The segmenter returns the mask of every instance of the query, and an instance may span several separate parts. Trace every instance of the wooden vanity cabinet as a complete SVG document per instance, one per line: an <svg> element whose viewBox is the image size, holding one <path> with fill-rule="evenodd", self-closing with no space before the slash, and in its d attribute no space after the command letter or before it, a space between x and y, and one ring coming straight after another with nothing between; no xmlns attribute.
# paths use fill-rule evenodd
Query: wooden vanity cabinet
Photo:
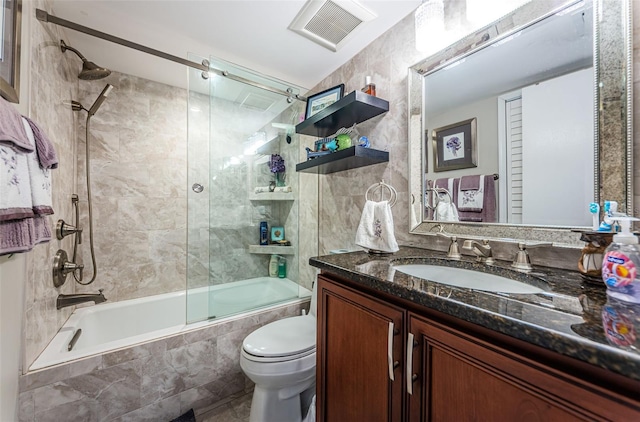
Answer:
<svg viewBox="0 0 640 422"><path fill-rule="evenodd" d="M587 420L640 421L639 383L625 384L624 388L632 393L623 395L601 385L606 381L615 389L617 377L606 380L607 376L583 363L572 364L570 359L542 349L537 356L533 345L521 344L522 350L515 347L519 341L500 338L498 334L495 341L487 336L488 330L478 327L475 332L469 323L458 325L451 319L443 321L430 311L398 305L389 300L351 288L347 281L323 274L318 277L317 420L326 422L361 421L568 421ZM393 325L392 360L394 380L390 379L388 354L390 321Z"/></svg>
<svg viewBox="0 0 640 422"><path fill-rule="evenodd" d="M358 421L375 422L403 420L402 366L404 350L403 346L405 313L402 309L337 285L319 275L318 280L318 307L317 382L316 386L317 396L316 412L318 421Z"/></svg>

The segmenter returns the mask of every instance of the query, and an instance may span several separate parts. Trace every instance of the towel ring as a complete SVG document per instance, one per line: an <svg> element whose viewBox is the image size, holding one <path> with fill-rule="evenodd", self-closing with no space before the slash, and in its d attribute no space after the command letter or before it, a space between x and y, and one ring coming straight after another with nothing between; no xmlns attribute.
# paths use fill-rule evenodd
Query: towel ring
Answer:
<svg viewBox="0 0 640 422"><path fill-rule="evenodd" d="M392 186L387 184L383 181L380 182L372 185L367 189L365 195L365 199L370 201L370 194L373 194L376 188L379 188L380 192L380 201L384 200L384 194L386 189L390 195L388 200L390 208L394 206L397 200L397 191Z"/></svg>

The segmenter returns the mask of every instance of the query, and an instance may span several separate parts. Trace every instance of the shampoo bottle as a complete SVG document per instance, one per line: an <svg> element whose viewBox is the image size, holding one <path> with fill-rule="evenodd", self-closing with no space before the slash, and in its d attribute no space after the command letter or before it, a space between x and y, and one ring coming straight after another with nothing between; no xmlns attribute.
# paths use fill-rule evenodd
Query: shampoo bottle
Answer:
<svg viewBox="0 0 640 422"><path fill-rule="evenodd" d="M269 276L272 277L278 277L278 273L279 257L278 255L272 254L269 263Z"/></svg>
<svg viewBox="0 0 640 422"><path fill-rule="evenodd" d="M603 259L602 270L602 276L607 288L607 295L622 301L636 303L640 303L640 280L638 272L640 265L640 246L638 243L638 238L630 232L631 221L639 221L637 218L622 216L624 217L613 217L612 220L618 221L622 231L613 235L613 241L607 248Z"/></svg>
<svg viewBox="0 0 640 422"><path fill-rule="evenodd" d="M261 221L263 222L260 222L259 230L260 236L260 245L268 245L268 225L266 221Z"/></svg>
<svg viewBox="0 0 640 422"><path fill-rule="evenodd" d="M286 278L286 259L283 257L278 257L280 258L278 262L278 269L277 274L279 278Z"/></svg>

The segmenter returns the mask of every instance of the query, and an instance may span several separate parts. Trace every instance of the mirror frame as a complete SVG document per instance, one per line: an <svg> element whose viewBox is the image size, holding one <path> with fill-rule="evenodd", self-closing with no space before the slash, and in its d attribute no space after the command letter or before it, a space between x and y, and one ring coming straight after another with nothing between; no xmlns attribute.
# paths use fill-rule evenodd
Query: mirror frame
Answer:
<svg viewBox="0 0 640 422"><path fill-rule="evenodd" d="M633 172L632 105L633 83L631 75L632 69L632 17L630 0L593 0L594 26L594 113L594 168L595 202L614 200L619 203L619 211L633 215ZM430 56L409 68L408 77L409 178L410 208L417 197L422 198L425 163L426 138L423 115L424 94L423 81L425 76L485 47L580 1L576 0L551 0L543 2L531 1L502 18L463 38L446 48ZM555 245L582 246L579 234L571 227L523 225L512 225L504 223L437 222L424 220L424 206L419 211L420 219L417 226L410 222L409 233L433 236L436 229L463 237L511 241L515 239L532 241L551 242Z"/></svg>

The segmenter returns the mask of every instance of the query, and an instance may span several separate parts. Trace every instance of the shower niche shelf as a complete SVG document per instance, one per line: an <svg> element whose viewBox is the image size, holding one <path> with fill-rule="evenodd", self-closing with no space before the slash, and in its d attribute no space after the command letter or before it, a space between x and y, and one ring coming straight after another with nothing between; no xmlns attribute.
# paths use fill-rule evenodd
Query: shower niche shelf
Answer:
<svg viewBox="0 0 640 422"><path fill-rule="evenodd" d="M254 201L293 201L295 198L293 192L268 192L256 193L254 192L249 194L249 200Z"/></svg>
<svg viewBox="0 0 640 422"><path fill-rule="evenodd" d="M249 253L256 254L266 254L270 255L274 254L281 255L291 255L295 254L295 250L293 246L266 245L249 245Z"/></svg>

